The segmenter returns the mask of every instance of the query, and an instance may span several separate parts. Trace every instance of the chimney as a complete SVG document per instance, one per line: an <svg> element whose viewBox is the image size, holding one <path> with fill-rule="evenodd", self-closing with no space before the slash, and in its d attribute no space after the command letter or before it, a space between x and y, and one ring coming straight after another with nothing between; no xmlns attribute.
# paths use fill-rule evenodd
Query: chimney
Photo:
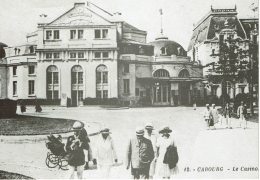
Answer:
<svg viewBox="0 0 260 180"><path fill-rule="evenodd" d="M85 3L83 2L77 2L79 3L74 3L74 7L85 6Z"/></svg>

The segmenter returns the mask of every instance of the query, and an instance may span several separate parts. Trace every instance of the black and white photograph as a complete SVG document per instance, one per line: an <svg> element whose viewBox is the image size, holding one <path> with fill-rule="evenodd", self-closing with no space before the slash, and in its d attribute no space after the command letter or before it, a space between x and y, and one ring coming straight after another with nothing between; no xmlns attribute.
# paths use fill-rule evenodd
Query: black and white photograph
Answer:
<svg viewBox="0 0 260 180"><path fill-rule="evenodd" d="M259 0L109 0L0 0L0 179L259 179L259 174Z"/></svg>

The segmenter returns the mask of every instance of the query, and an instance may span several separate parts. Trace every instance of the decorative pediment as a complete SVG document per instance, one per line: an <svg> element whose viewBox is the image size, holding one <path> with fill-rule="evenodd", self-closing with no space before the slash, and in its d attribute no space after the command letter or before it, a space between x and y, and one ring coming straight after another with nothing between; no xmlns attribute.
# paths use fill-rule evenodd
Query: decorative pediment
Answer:
<svg viewBox="0 0 260 180"><path fill-rule="evenodd" d="M78 6L73 8L61 16L59 17L49 24L47 25L54 26L66 26L85 25L111 25L111 23L107 20L85 6Z"/></svg>

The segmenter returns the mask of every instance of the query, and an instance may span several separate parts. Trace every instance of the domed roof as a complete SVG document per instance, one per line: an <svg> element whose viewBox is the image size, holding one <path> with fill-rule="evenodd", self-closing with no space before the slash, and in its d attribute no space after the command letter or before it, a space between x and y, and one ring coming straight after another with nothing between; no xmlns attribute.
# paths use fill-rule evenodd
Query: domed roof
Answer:
<svg viewBox="0 0 260 180"><path fill-rule="evenodd" d="M154 55L157 56L169 56L173 55L182 56L187 56L187 53L181 45L174 41L169 40L168 37L167 37L161 36L163 37L156 38L155 41L148 43L154 46Z"/></svg>
<svg viewBox="0 0 260 180"><path fill-rule="evenodd" d="M9 47L7 45L1 42L0 43L0 47Z"/></svg>

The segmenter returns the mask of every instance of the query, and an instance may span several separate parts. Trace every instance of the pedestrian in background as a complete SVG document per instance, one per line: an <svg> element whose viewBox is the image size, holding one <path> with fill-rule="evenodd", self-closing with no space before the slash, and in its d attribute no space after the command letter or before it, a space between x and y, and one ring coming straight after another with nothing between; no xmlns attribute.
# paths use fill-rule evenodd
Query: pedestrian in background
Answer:
<svg viewBox="0 0 260 180"><path fill-rule="evenodd" d="M22 99L20 105L21 113L27 112L26 111L26 106L24 101Z"/></svg>
<svg viewBox="0 0 260 180"><path fill-rule="evenodd" d="M226 128L232 129L231 122L231 117L232 109L229 104L228 102L227 102L223 110L223 114L226 121Z"/></svg>
<svg viewBox="0 0 260 180"><path fill-rule="evenodd" d="M155 133L153 132L154 128L152 123L147 123L145 126L145 133L144 137L150 140L151 140L154 152L154 156L156 156L156 147L157 137ZM155 164L156 166L155 158L151 163L149 173L149 179L152 179L154 175L155 171Z"/></svg>
<svg viewBox="0 0 260 180"><path fill-rule="evenodd" d="M215 129L215 123L216 125L219 121L219 113L217 109L216 110L216 105L214 104L212 104L211 115L212 113L212 118L214 126Z"/></svg>
<svg viewBox="0 0 260 180"><path fill-rule="evenodd" d="M177 167L178 157L177 148L175 143L171 135L169 134L173 131L168 127L163 127L159 132L160 135L161 133L161 137L159 137L156 145L157 149L156 163L155 178L170 178L172 174L173 175L178 173L178 165Z"/></svg>
<svg viewBox="0 0 260 180"><path fill-rule="evenodd" d="M105 128L100 131L101 135L97 142L97 154L96 152L97 157L97 161L98 169L102 178L109 178L111 168L113 164L118 162L117 156L114 145L113 140L110 135L110 130L107 128Z"/></svg>
<svg viewBox="0 0 260 180"><path fill-rule="evenodd" d="M241 101L241 105L238 107L237 111L237 115L240 121L240 127L243 127L245 130L247 127L247 122L246 120L247 110L246 106L243 101Z"/></svg>
<svg viewBox="0 0 260 180"><path fill-rule="evenodd" d="M73 125L72 130L74 131L74 135L68 137L67 142L65 148L68 154L69 175L69 179L74 179L74 175L75 171L76 171L78 179L82 179L83 177L83 173L85 161L85 157L83 149L84 149L86 145L84 141L80 138L80 133L83 127L82 123L78 121L76 121Z"/></svg>
<svg viewBox="0 0 260 180"><path fill-rule="evenodd" d="M126 167L126 169L129 169L131 165L131 173L134 179L149 179L149 173L150 165L152 161L154 158L154 152L152 144L152 142L148 139L144 137L144 129L140 127L136 128L136 136L129 141L127 148Z"/></svg>
<svg viewBox="0 0 260 180"><path fill-rule="evenodd" d="M210 121L212 117L212 116L209 104L206 104L206 109L204 110L204 114L203 115L207 129L210 129Z"/></svg>

